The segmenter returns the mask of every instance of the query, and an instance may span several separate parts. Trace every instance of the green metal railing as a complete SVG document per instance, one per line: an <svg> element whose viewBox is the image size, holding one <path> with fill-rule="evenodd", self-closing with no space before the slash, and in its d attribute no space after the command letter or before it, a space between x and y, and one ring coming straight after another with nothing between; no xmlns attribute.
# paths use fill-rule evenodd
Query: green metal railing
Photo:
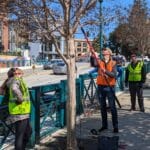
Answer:
<svg viewBox="0 0 150 150"><path fill-rule="evenodd" d="M64 80L59 83L41 86L33 87L32 90L35 94L34 101L34 113L32 110L31 115L31 116L35 116L33 121L32 119L31 123L35 120L34 126L35 125L37 126L32 127L35 132L35 134L32 138L32 143L37 143L41 140L40 139L47 135L49 135L55 131L65 126L66 124L66 103L68 98L67 97L67 82L68 81ZM87 74L83 75L80 75L78 79L76 79L76 109L77 115L82 114L83 112L83 101L88 101L92 104L93 100L96 99L97 95L96 88L97 87L95 82L96 74L90 76ZM120 80L119 82L124 82Z"/></svg>
<svg viewBox="0 0 150 150"><path fill-rule="evenodd" d="M62 91L62 90L63 83L58 84L54 84L43 86L33 87L32 90L35 94L35 97L32 97L32 101L34 101L34 112L31 112L31 117L32 115L34 116L34 120L31 120L32 123L35 119L35 122L33 128L33 130L35 130L34 140L31 141L33 141L37 144L42 137L52 133L53 132L64 126L64 123L62 118L60 118L64 116L64 110L61 109L65 109L65 104L63 103L64 99L64 95Z"/></svg>
<svg viewBox="0 0 150 150"><path fill-rule="evenodd" d="M30 119L31 121L31 125L33 130L30 142L30 144L32 147L37 143L44 137L47 135L50 135L57 130L64 127L66 124L66 103L68 98L67 97L67 82L68 81L64 80L59 83L33 87L30 90L31 104L32 102L31 111L31 115ZM89 101L91 105L96 98L97 100L97 88L95 78L96 80L96 73L91 76L87 75L89 74L83 74L85 75L80 75L78 79L76 79L76 103L77 101L76 109L77 115L83 114L83 110L84 106L82 102ZM4 112L7 111L7 106L1 103L0 108L0 120L1 118L0 127L0 144L1 148L3 148L5 144L10 142L10 141L6 139L10 139L13 135L13 134L10 130L10 128L6 126L5 118L4 116ZM124 80L124 76L122 76L118 82L117 90L123 90L123 88L119 87L119 85L123 85ZM3 131L7 129L8 130L10 134L3 134ZM4 98L4 96L0 96L0 102L2 102Z"/></svg>

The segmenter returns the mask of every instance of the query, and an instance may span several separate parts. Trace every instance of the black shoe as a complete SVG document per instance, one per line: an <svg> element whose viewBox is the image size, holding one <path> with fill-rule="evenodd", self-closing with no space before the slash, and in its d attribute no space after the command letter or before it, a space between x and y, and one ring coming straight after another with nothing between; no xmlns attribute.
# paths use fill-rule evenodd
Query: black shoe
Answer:
<svg viewBox="0 0 150 150"><path fill-rule="evenodd" d="M114 128L113 132L116 133L118 133L119 132L118 128Z"/></svg>
<svg viewBox="0 0 150 150"><path fill-rule="evenodd" d="M140 110L140 111L144 113L146 111L144 109Z"/></svg>
<svg viewBox="0 0 150 150"><path fill-rule="evenodd" d="M97 131L101 132L109 128L105 127L102 127Z"/></svg>

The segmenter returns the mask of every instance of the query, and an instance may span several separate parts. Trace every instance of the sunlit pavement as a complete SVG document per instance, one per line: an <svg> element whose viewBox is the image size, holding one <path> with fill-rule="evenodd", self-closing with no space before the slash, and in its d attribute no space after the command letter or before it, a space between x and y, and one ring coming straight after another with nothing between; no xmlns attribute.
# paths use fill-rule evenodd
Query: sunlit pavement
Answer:
<svg viewBox="0 0 150 150"><path fill-rule="evenodd" d="M106 136L110 137L115 136L119 136L119 150L149 150L150 148L150 113L150 86L148 89L148 87L144 89L144 95L145 113L139 111L138 102L136 105L136 111L130 111L130 98L129 91L127 90L122 93L117 94L117 96L121 104L122 108L118 108L119 131L119 133L115 134L112 131L112 126L111 115L112 114L108 113L108 122L109 126L108 130L105 131L101 133L97 136L93 136L90 132L91 129L96 128L94 129L99 129L101 125L101 119L99 110L97 106L94 106L96 110L84 108L88 111L83 115L77 117L76 133L78 139L82 139L83 145L86 150L91 150L91 146L93 150L97 150L97 144L98 146L97 140L98 136ZM37 145L36 148L40 150L48 149L52 149L51 144L57 139L61 137L64 139L63 137L65 137L67 133L66 129L62 129L55 133L49 138L49 137L45 140L41 141L41 145ZM150 83L150 78L147 78L146 85L149 81ZM60 143L55 142L58 144Z"/></svg>

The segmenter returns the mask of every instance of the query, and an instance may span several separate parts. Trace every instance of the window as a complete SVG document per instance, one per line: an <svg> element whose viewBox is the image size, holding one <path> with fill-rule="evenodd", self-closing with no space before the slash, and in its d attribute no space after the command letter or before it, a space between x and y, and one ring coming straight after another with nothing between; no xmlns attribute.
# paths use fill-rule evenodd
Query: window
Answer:
<svg viewBox="0 0 150 150"><path fill-rule="evenodd" d="M87 47L87 43L84 42L83 45L83 47Z"/></svg>
<svg viewBox="0 0 150 150"><path fill-rule="evenodd" d="M60 42L61 38L62 37L58 36L56 38L59 49L60 47Z"/></svg>
<svg viewBox="0 0 150 150"><path fill-rule="evenodd" d="M81 52L81 48L77 48L77 52Z"/></svg>
<svg viewBox="0 0 150 150"><path fill-rule="evenodd" d="M80 47L81 45L80 41L79 43L78 41L77 46Z"/></svg>
<svg viewBox="0 0 150 150"><path fill-rule="evenodd" d="M87 49L85 48L83 48L83 52L87 52Z"/></svg>
<svg viewBox="0 0 150 150"><path fill-rule="evenodd" d="M52 51L52 43L49 43L49 51L53 52Z"/></svg>

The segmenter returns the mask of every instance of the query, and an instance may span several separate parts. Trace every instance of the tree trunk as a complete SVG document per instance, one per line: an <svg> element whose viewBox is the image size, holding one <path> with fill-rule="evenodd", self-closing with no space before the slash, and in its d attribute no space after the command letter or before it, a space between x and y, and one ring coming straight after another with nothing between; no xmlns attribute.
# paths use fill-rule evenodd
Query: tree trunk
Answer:
<svg viewBox="0 0 150 150"><path fill-rule="evenodd" d="M69 57L68 70L68 93L67 110L67 150L76 150L77 148L76 136L75 132L75 128L76 112L76 91L75 76L76 78L75 73L75 55L74 40L71 38L68 43L68 48L70 53L69 55L70 59Z"/></svg>

